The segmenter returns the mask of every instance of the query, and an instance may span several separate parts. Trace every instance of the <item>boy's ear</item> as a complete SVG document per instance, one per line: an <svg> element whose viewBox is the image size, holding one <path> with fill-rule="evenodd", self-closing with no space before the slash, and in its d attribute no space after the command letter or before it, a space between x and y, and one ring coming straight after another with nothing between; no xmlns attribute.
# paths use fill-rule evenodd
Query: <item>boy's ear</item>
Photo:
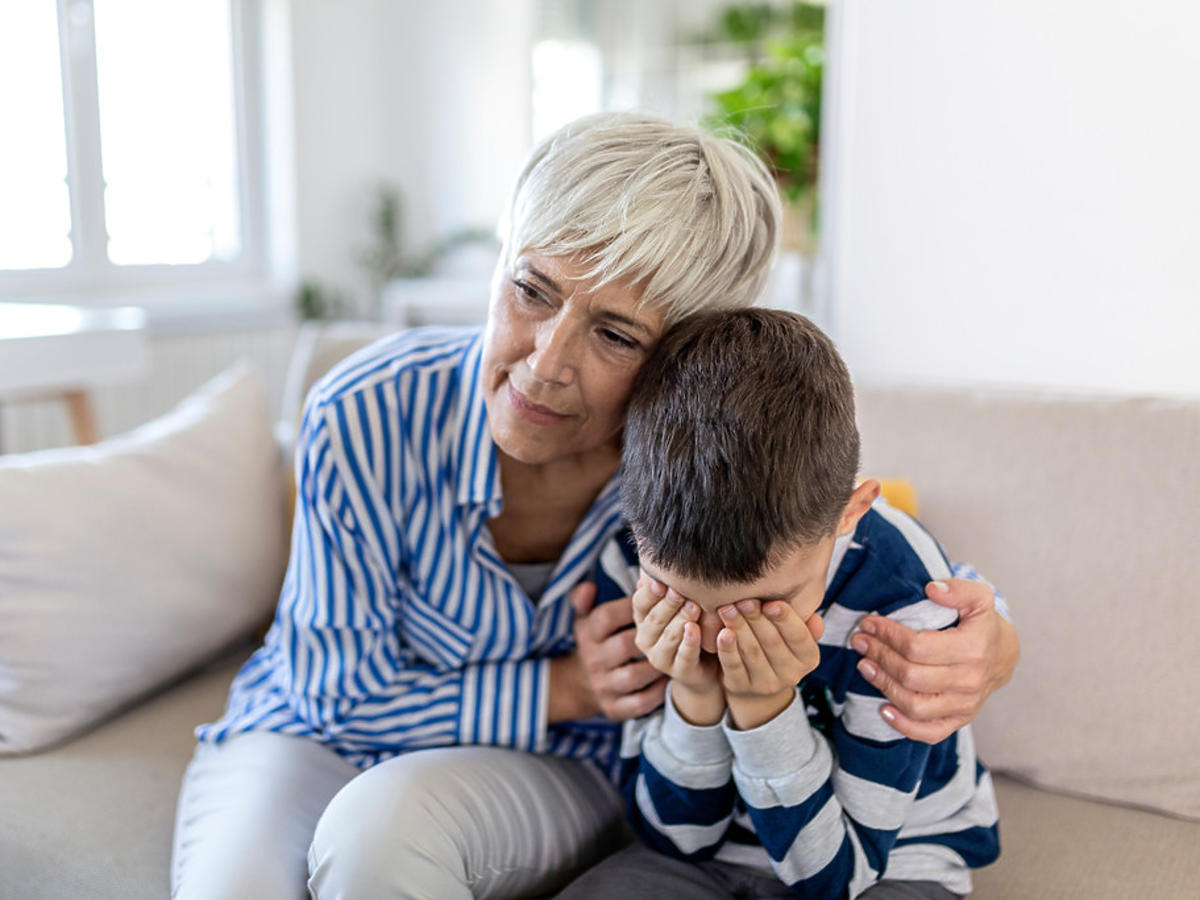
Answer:
<svg viewBox="0 0 1200 900"><path fill-rule="evenodd" d="M868 511L875 500L879 497L881 488L880 482L875 479L864 479L855 489L843 512L837 532L839 536L852 533L861 518Z"/></svg>

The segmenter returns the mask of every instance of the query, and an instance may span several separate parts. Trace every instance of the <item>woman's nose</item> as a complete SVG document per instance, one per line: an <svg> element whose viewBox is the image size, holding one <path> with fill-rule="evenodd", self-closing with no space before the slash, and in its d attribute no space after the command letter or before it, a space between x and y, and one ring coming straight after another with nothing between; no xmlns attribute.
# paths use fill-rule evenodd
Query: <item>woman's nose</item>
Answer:
<svg viewBox="0 0 1200 900"><path fill-rule="evenodd" d="M564 318L557 318L542 324L537 330L533 349L528 359L531 372L540 381L555 383L569 383L572 379L577 355L575 328L572 323Z"/></svg>

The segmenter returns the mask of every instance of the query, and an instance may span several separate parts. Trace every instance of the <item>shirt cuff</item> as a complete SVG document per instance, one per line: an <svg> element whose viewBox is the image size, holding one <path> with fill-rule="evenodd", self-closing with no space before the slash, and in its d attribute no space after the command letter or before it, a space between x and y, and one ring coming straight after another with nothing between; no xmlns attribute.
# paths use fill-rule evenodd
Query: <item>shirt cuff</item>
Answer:
<svg viewBox="0 0 1200 900"><path fill-rule="evenodd" d="M731 717L727 714L721 726L735 758L738 770L746 776L758 778L775 778L804 768L815 752L815 741L800 692L797 688L791 703L773 719L751 730L738 730L733 725Z"/></svg>
<svg viewBox="0 0 1200 900"><path fill-rule="evenodd" d="M550 670L550 657L494 661L466 665L457 675L461 679L458 718L458 744L504 747L531 752L544 752L548 739L548 717Z"/></svg>
<svg viewBox="0 0 1200 900"><path fill-rule="evenodd" d="M969 563L956 562L951 564L951 577L981 582L991 588L994 598L994 609L1011 624L1014 624L1010 609L1005 599L991 582L983 576Z"/></svg>
<svg viewBox="0 0 1200 900"><path fill-rule="evenodd" d="M674 705L669 688L667 689L661 734L661 743L666 750L680 761L690 765L714 765L727 762L732 754L721 722L711 726L699 726L688 723L680 714Z"/></svg>
<svg viewBox="0 0 1200 900"><path fill-rule="evenodd" d="M548 721L551 673L551 658L545 657L529 661L535 687L531 692L532 708L529 720L530 738L529 749L535 753L546 753L549 748L549 725Z"/></svg>
<svg viewBox="0 0 1200 900"><path fill-rule="evenodd" d="M1010 609L1003 597L998 594L994 594L994 607L997 612L1011 624L1014 624Z"/></svg>

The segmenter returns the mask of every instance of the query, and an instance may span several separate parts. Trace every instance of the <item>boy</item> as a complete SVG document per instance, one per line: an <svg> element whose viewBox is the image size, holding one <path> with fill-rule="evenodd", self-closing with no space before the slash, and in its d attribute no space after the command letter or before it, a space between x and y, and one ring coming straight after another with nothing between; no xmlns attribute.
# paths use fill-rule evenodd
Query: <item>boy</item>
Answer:
<svg viewBox="0 0 1200 900"><path fill-rule="evenodd" d="M998 857L997 812L989 775L976 760L969 725L934 747L904 738L878 714L885 698L856 672L857 655L848 645L858 621L868 613L887 615L915 629L952 626L955 613L925 598L925 584L951 574L939 547L914 521L876 500L880 485L871 479L855 487L860 451L849 374L828 338L802 316L752 308L693 318L669 333L639 375L627 416L621 498L637 547L642 574L633 600L638 648L670 681L665 707L624 727L620 778L633 826L645 844L670 860L635 845L595 868L569 889L567 896L602 896L616 885L628 896L952 897L970 892L970 870Z"/></svg>

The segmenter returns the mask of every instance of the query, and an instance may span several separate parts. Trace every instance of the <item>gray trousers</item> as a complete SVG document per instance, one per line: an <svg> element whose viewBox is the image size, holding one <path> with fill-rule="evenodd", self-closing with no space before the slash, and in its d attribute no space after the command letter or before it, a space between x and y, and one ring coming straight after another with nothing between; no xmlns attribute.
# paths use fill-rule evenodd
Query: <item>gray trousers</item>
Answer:
<svg viewBox="0 0 1200 900"><path fill-rule="evenodd" d="M172 895L178 900L296 900L303 898L421 898L459 900L475 897L526 897L550 894L620 844L624 824L619 794L597 770L581 762L488 747L458 747L415 751L361 772L315 741L265 732L236 736L220 746L199 745L186 773L178 805L172 871Z"/></svg>
<svg viewBox="0 0 1200 900"><path fill-rule="evenodd" d="M600 862L557 895L557 900L658 900L677 897L692 900L748 900L752 898L779 898L795 896L778 878L741 867L714 861L695 863L673 859L636 843ZM929 881L880 881L858 896L864 900L958 900L959 896L938 883Z"/></svg>

